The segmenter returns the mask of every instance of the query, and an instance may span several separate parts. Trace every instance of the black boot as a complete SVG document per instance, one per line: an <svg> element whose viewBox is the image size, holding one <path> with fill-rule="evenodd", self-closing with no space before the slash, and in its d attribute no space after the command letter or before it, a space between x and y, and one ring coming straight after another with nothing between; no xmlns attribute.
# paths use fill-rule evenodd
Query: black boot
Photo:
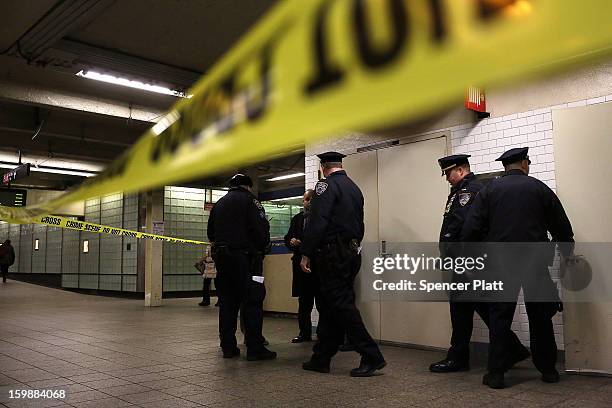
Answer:
<svg viewBox="0 0 612 408"><path fill-rule="evenodd" d="M312 340L312 339L311 335L304 335L300 333L300 334L291 340L292 343L311 342Z"/></svg>
<svg viewBox="0 0 612 408"><path fill-rule="evenodd" d="M237 347L232 348L234 349L229 349L223 350L223 358L231 358L236 357L240 355L240 349Z"/></svg>
<svg viewBox="0 0 612 408"><path fill-rule="evenodd" d="M488 373L483 376L483 381L482 381L484 385L488 385L490 388L497 389L501 389L505 388L504 378L504 374L502 373Z"/></svg>
<svg viewBox="0 0 612 408"><path fill-rule="evenodd" d="M318 363L311 360L306 362L302 363L302 368L305 370L309 371L313 371L321 373L329 373L330 371L330 367L329 363L326 364L322 363Z"/></svg>
<svg viewBox="0 0 612 408"><path fill-rule="evenodd" d="M267 349L267 348L263 347L262 349L256 352L251 352L247 349L247 360L250 361L269 360L276 359L277 355L277 353Z"/></svg>
<svg viewBox="0 0 612 408"><path fill-rule="evenodd" d="M543 373L542 374L541 379L543 382L550 383L556 383L560 381L560 377L559 373L554 367L551 371L547 371Z"/></svg>
<svg viewBox="0 0 612 408"><path fill-rule="evenodd" d="M369 377L374 375L375 371L382 369L386 366L386 362L383 360L374 363L366 362L362 359L359 367L355 368L350 371L350 377Z"/></svg>
<svg viewBox="0 0 612 408"><path fill-rule="evenodd" d="M432 363L429 367L429 371L437 373L444 373L453 372L468 371L470 368L469 363L464 363L451 359L447 358L436 363Z"/></svg>

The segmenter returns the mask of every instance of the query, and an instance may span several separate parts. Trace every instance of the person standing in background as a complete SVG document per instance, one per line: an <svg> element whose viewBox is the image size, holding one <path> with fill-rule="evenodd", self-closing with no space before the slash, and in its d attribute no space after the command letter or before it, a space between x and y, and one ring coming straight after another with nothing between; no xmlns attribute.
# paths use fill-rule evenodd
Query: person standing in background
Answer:
<svg viewBox="0 0 612 408"><path fill-rule="evenodd" d="M289 250L293 252L292 261L292 271L293 275L292 284L292 297L298 297L298 315L299 335L292 339L292 343L296 343L312 341L312 327L311 314L314 304L317 285L317 277L312 273L309 274L302 271L300 264L302 256L300 249L305 225L307 224L310 210L310 202L315 190L309 189L303 194L303 204L304 210L295 215L291 221L289 230L284 239L285 244Z"/></svg>
<svg viewBox="0 0 612 408"><path fill-rule="evenodd" d="M6 283L7 279L8 271L9 267L14 264L15 258L15 254L14 249L11 244L11 242L8 238L0 247L0 267L2 278L3 283Z"/></svg>

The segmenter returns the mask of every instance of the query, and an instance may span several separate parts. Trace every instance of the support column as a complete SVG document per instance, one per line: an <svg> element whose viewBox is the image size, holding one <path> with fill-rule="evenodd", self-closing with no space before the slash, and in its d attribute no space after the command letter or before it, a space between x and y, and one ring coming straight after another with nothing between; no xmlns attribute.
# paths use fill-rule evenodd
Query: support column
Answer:
<svg viewBox="0 0 612 408"><path fill-rule="evenodd" d="M163 258L162 241L146 240L145 247L145 277L144 281L145 303L145 307L161 306L162 302L162 266ZM153 233L153 222L163 221L164 195L164 189L150 191L145 194L146 198L146 233Z"/></svg>

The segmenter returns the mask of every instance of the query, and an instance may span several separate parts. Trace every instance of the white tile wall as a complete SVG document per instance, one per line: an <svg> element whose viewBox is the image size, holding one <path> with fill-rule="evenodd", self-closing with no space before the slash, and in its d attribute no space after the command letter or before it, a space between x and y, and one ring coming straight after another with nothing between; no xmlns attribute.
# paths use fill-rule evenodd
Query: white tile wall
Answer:
<svg viewBox="0 0 612 408"><path fill-rule="evenodd" d="M608 102L612 102L612 94L595 98L574 101L529 111L485 119L477 123L463 124L443 129L438 129L426 133L450 132L452 150L452 154L471 154L470 161L473 171L477 173L503 171L502 163L493 161L507 150L514 147L530 147L529 153L532 163L530 175L546 183L551 189L556 190L554 155L552 110L584 106ZM528 321L524 304L520 301L514 319L513 328L524 343L529 345ZM313 155L305 158L306 188L312 188L317 181L318 159ZM488 331L481 319L476 316L472 341L488 342ZM553 320L558 348L563 349L563 332L562 315L558 313ZM313 313L313 325L319 320L316 309ZM558 274L558 268L552 267L553 278ZM380 143L379 139L374 143Z"/></svg>

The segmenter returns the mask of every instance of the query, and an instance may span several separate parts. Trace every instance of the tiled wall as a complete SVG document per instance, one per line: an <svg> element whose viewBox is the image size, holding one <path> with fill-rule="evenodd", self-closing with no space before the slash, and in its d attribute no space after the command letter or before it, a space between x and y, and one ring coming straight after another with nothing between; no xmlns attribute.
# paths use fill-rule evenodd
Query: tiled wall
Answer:
<svg viewBox="0 0 612 408"><path fill-rule="evenodd" d="M123 237L121 254L122 258L121 265L123 278L121 290L133 292L137 291L137 254L137 239L132 237ZM123 229L138 230L138 195L123 195Z"/></svg>
<svg viewBox="0 0 612 408"><path fill-rule="evenodd" d="M58 274L62 272L62 251L63 229L49 226L50 227L42 227L46 229L46 259L44 267L45 273L49 273Z"/></svg>
<svg viewBox="0 0 612 408"><path fill-rule="evenodd" d="M78 288L79 282L80 246L80 232L75 230L63 229L62 232L62 254L61 259L62 287L73 288Z"/></svg>
<svg viewBox="0 0 612 408"><path fill-rule="evenodd" d="M268 202L264 202L263 205L266 212L266 215L270 221L270 234L272 238L283 238L288 231L291 219L294 215L300 212L302 208L302 206L277 204Z"/></svg>
<svg viewBox="0 0 612 408"><path fill-rule="evenodd" d="M46 273L46 263L47 241L47 227L43 225L38 224L34 224L32 230L32 252L31 271L34 272L41 271L41 273ZM36 242L38 239L38 249L36 249Z"/></svg>
<svg viewBox="0 0 612 408"><path fill-rule="evenodd" d="M206 233L209 211L204 209L207 190L181 187L166 186L164 192L164 222L165 234L170 236L196 240L207 240ZM171 243L163 242L163 291L185 291L202 289L202 277L194 267L194 263L203 256L203 246Z"/></svg>
<svg viewBox="0 0 612 408"><path fill-rule="evenodd" d="M137 250L136 239L113 236L89 232L83 232L36 224L10 224L0 223L0 238L11 238L16 254L16 261L9 271L16 273L45 273L62 274L62 286L69 288L83 288L90 289L136 291L137 261ZM134 230L138 230L138 195L124 196L119 193L85 201L85 220L89 222ZM89 240L89 253L83 253L83 240ZM38 238L38 251L34 248Z"/></svg>
<svg viewBox="0 0 612 408"><path fill-rule="evenodd" d="M20 273L32 273L32 241L33 225L29 224L23 224L20 231L19 254L19 268L17 271ZM14 247L17 245L12 243Z"/></svg>
<svg viewBox="0 0 612 408"><path fill-rule="evenodd" d="M530 147L529 153L532 164L530 168L530 175L539 179L555 190L556 186L553 135L552 110L612 102L612 94L594 98L580 100L502 116L485 119L477 123L468 123L447 128L432 130L424 134L443 132L450 135L452 154L469 153L473 172L479 173L495 172L503 170L501 163L493 161L503 152L514 147ZM525 307L520 298L512 327L525 344L529 345L529 329ZM309 155L305 159L306 188L312 188L318 179L319 162L315 155ZM488 342L488 330L480 318L476 317L472 341ZM558 313L553 320L556 339L559 348L563 348L563 334L562 315ZM559 268L558 259L550 270L554 280L557 276ZM365 147L367 143L347 149L354 153L356 147ZM315 310L313 316L315 322L319 319ZM373 143L381 143L379 138Z"/></svg>
<svg viewBox="0 0 612 408"><path fill-rule="evenodd" d="M79 288L90 289L99 289L99 268L100 264L99 260L100 252L100 234L91 232L82 231L80 239L81 243L80 248ZM85 200L85 221L93 223L100 224L100 198ZM88 240L88 252L83 254L83 242Z"/></svg>

